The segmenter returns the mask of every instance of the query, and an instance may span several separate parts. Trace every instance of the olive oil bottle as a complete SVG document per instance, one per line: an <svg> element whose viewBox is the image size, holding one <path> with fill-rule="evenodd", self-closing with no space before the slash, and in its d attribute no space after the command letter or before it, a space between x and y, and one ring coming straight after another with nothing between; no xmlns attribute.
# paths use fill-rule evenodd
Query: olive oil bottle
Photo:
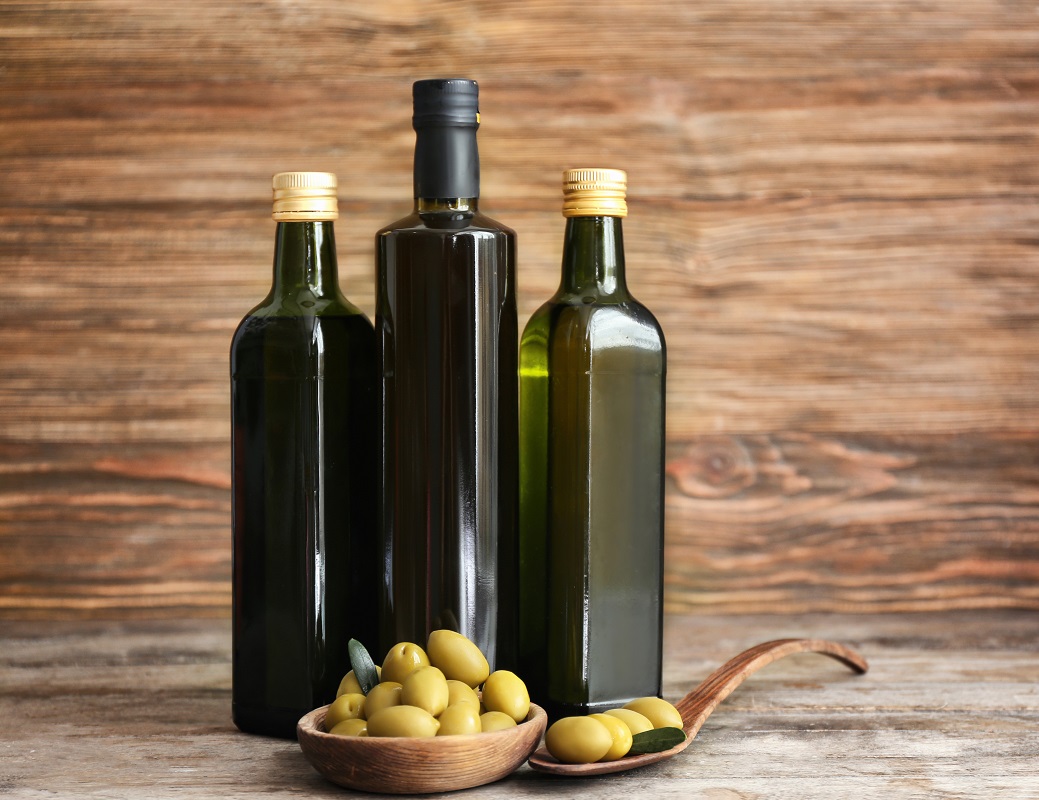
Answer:
<svg viewBox="0 0 1039 800"><path fill-rule="evenodd" d="M374 327L342 294L338 284L333 222L337 217L336 176L328 173L280 173L273 178L276 231L273 285L269 295L240 322L231 346L233 514L233 605L232 716L241 730L294 739L296 723L303 714L334 699L339 681L350 668L347 646L350 637L373 643L378 577L375 525L376 387Z"/></svg>
<svg viewBox="0 0 1039 800"><path fill-rule="evenodd" d="M564 172L565 231L560 289L531 318L522 335L520 352L521 436L521 667L532 684L532 698L555 716L605 710L640 696L659 695L661 686L664 415L666 350L663 334L655 318L627 290L621 220L626 214L626 174L619 170L585 169Z"/></svg>
<svg viewBox="0 0 1039 800"><path fill-rule="evenodd" d="M420 80L413 85L415 148L413 213L377 232L377 276L376 329L381 388L381 470L379 494L384 586L381 600L382 652L397 641L424 642L431 629L449 628L474 640L494 668L513 666L517 621L518 330L515 295L515 233L479 211L478 88L475 81L460 79Z"/></svg>

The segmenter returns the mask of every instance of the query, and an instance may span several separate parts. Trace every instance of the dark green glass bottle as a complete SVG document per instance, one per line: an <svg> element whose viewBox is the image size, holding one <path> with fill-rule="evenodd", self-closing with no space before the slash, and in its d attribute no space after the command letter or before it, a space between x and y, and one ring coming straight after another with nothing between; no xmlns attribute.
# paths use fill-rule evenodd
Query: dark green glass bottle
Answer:
<svg viewBox="0 0 1039 800"><path fill-rule="evenodd" d="M531 696L554 717L606 710L639 696L659 695L661 687L664 414L666 349L663 334L653 315L630 295L625 283L621 219L626 213L626 175L620 170L571 170L564 173L564 214L567 218L560 289L532 316L523 333L520 352L521 424L521 668L531 684Z"/></svg>
<svg viewBox="0 0 1039 800"><path fill-rule="evenodd" d="M415 204L413 213L378 232L376 327L382 398L380 516L384 584L380 654L400 640L424 644L429 631L446 627L466 635L480 647L493 667L514 667L517 610L518 330L515 300L515 232L479 212L479 164L476 135L479 119L476 83L467 79L423 80L414 84Z"/></svg>
<svg viewBox="0 0 1039 800"><path fill-rule="evenodd" d="M232 717L240 730L294 739L296 723L303 714L334 699L339 682L350 668L347 645L351 636L367 644L375 641L378 568L375 532L376 386L374 329L368 319L344 297L339 288L333 226L337 213L335 176L328 173L280 173L274 177L276 234L273 287L267 297L243 319L234 335L231 352L233 510L233 604Z"/></svg>

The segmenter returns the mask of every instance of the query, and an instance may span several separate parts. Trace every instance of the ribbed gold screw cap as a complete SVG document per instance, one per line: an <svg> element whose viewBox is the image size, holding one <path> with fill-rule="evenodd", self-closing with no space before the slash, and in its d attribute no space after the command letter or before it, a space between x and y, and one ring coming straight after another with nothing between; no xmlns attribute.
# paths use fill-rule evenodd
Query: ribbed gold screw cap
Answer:
<svg viewBox="0 0 1039 800"><path fill-rule="evenodd" d="M588 216L608 216L623 217L627 216L626 193L627 178L624 170L591 168L565 170L563 174L563 217Z"/></svg>
<svg viewBox="0 0 1039 800"><path fill-rule="evenodd" d="M337 186L337 178L335 174L326 172L283 172L274 175L272 179L273 195L273 219L277 221L317 221L338 219Z"/></svg>

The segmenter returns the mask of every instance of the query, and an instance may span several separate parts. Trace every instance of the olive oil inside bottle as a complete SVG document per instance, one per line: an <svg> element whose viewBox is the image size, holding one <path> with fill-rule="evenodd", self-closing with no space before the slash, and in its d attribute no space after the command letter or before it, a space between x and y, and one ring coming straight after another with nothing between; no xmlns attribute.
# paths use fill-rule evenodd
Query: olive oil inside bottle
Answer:
<svg viewBox="0 0 1039 800"><path fill-rule="evenodd" d="M383 380L383 464L382 525L386 541L387 598L383 642L423 641L431 630L444 627L460 632L474 640L492 663L502 664L500 643L514 640L516 516L516 320L511 268L513 253L510 232L480 214L457 215L455 219L415 214L380 234L380 282L377 321Z"/></svg>
<svg viewBox="0 0 1039 800"><path fill-rule="evenodd" d="M380 504L384 591L381 602L382 650L399 641L423 642L431 630L449 627L476 642L494 668L514 666L517 612L517 325L515 301L515 232L478 212L479 166L476 144L478 120L476 82L451 79L415 83L415 205L413 213L379 232L376 238L378 272L376 322L382 417Z"/></svg>
<svg viewBox="0 0 1039 800"><path fill-rule="evenodd" d="M521 340L521 665L531 674L532 693L552 716L602 711L640 696L659 694L661 680L664 396L665 351L663 336L653 315L631 296L625 284L620 218L604 215L568 218L564 246L563 275L559 291L531 317Z"/></svg>
<svg viewBox="0 0 1039 800"><path fill-rule="evenodd" d="M235 462L243 467L234 502L243 517L236 529L235 553L238 560L235 606L236 651L240 656L234 674L235 714L247 727L275 735L294 737L295 724L303 714L334 699L338 682L350 668L346 645L350 637L373 641L376 594L371 580L355 572L355 564L375 565L374 508L370 502L353 503L356 498L371 498L374 487L370 457L375 450L372 425L358 425L358 419L374 418L374 336L369 322L359 315L320 317L250 317L243 324L234 366ZM301 355L301 344L309 344L310 354Z"/></svg>
<svg viewBox="0 0 1039 800"><path fill-rule="evenodd" d="M333 699L340 680L349 669L348 640L375 641L378 574L374 503L376 440L375 346L373 325L338 291L334 244L330 221L295 221L278 223L274 284L269 296L240 323L231 346L233 580L232 716L239 729L293 739L298 718Z"/></svg>

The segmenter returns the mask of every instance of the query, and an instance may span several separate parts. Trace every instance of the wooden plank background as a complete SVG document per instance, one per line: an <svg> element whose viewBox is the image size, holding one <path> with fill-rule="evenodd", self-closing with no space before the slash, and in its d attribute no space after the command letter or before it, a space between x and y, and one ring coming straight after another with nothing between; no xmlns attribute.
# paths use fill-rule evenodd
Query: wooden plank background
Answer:
<svg viewBox="0 0 1039 800"><path fill-rule="evenodd" d="M248 3L0 0L0 577L0 618L226 616L230 597L228 346L234 325L268 288L274 226L269 217L270 174L283 169L328 169L340 175L339 250L343 290L370 313L373 307L372 233L411 207L410 81L460 74L481 81L483 208L520 232L520 321L556 288L563 221L558 212L560 170L572 166L617 166L629 171L631 213L625 228L631 286L660 319L669 341L668 604L670 612L927 610L999 606L1039 609L1039 15L1034 2L1007 0L699 0L620 0L595 6L570 0L360 3L352 0L256 0Z"/></svg>

